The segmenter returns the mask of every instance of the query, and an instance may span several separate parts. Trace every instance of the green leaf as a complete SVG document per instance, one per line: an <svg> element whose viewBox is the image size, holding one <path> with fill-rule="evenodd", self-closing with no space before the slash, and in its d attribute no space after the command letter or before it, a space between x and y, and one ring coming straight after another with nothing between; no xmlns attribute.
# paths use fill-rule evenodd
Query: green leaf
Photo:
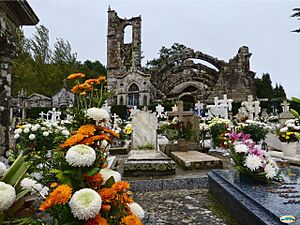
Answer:
<svg viewBox="0 0 300 225"><path fill-rule="evenodd" d="M62 171L57 169L53 169L49 171L51 172L49 173L56 173L54 174L62 173Z"/></svg>
<svg viewBox="0 0 300 225"><path fill-rule="evenodd" d="M30 190L27 189L23 190L16 195L16 200L18 200L26 195L29 191Z"/></svg>
<svg viewBox="0 0 300 225"><path fill-rule="evenodd" d="M112 175L106 182L103 186L105 188L110 188L115 182L114 178Z"/></svg>
<svg viewBox="0 0 300 225"><path fill-rule="evenodd" d="M292 97L292 99L291 97L292 101L297 102L295 103L300 103L300 99L296 97Z"/></svg>
<svg viewBox="0 0 300 225"><path fill-rule="evenodd" d="M86 173L88 176L92 176L100 172L101 169L99 168L92 168L92 169L86 172Z"/></svg>
<svg viewBox="0 0 300 225"><path fill-rule="evenodd" d="M299 117L299 113L295 110L294 109L290 109L290 111L297 119Z"/></svg>
<svg viewBox="0 0 300 225"><path fill-rule="evenodd" d="M23 177L30 166L31 165L24 161L24 159L21 154L13 164L6 172L3 176L1 180L2 181L11 185L16 186L17 184Z"/></svg>

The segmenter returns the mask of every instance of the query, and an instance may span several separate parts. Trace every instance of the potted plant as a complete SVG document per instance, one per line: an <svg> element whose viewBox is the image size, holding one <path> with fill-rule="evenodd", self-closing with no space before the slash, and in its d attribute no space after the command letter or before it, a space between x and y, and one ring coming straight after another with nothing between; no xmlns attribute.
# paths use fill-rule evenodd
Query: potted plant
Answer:
<svg viewBox="0 0 300 225"><path fill-rule="evenodd" d="M286 127L283 127L277 131L277 134L282 144L282 150L285 157L296 157L297 143L300 137L300 132L299 134L300 128L298 121L293 119L294 120L290 120L286 121L285 126Z"/></svg>

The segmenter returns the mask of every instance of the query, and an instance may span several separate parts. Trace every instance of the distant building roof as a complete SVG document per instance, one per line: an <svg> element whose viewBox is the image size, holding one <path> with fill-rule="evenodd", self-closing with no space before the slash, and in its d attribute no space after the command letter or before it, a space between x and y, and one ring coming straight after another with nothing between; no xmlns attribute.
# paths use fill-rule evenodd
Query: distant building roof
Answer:
<svg viewBox="0 0 300 225"><path fill-rule="evenodd" d="M39 19L30 6L26 0L13 0L15 1L9 0L7 1L3 0L5 1L0 1L0 9L3 9L14 23L18 26L25 25L36 25L39 21Z"/></svg>

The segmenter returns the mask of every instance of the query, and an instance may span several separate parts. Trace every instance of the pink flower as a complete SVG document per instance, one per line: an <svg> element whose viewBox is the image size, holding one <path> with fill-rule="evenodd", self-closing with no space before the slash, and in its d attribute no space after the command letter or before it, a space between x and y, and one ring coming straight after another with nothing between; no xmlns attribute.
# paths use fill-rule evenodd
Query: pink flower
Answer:
<svg viewBox="0 0 300 225"><path fill-rule="evenodd" d="M265 159L265 151L261 150L256 146L253 146L255 147L249 149L249 153L255 155L259 157L263 160Z"/></svg>

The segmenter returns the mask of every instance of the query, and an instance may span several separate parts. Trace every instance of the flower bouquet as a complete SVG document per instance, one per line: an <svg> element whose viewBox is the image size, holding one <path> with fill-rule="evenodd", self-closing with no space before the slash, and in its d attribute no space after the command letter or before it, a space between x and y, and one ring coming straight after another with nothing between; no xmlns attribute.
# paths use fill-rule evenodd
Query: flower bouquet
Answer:
<svg viewBox="0 0 300 225"><path fill-rule="evenodd" d="M221 142L222 142L221 135L225 133L228 130L230 122L229 120L220 118L214 118L210 121L209 122L209 126L210 132L212 139L212 145L216 147L216 146L220 146Z"/></svg>
<svg viewBox="0 0 300 225"><path fill-rule="evenodd" d="M242 133L237 133L234 131L226 134L229 148L229 152L235 164L235 168L242 174L256 182L266 183L280 180L279 170L276 164L272 159L269 154L269 153L264 150L260 149L255 144L249 137L251 135L246 135Z"/></svg>
<svg viewBox="0 0 300 225"><path fill-rule="evenodd" d="M242 132L245 134L250 134L251 136L251 138L254 142L259 143L264 140L267 134L271 129L266 123L250 120L246 120L246 122L244 123L240 123L237 129L239 131L237 132Z"/></svg>

